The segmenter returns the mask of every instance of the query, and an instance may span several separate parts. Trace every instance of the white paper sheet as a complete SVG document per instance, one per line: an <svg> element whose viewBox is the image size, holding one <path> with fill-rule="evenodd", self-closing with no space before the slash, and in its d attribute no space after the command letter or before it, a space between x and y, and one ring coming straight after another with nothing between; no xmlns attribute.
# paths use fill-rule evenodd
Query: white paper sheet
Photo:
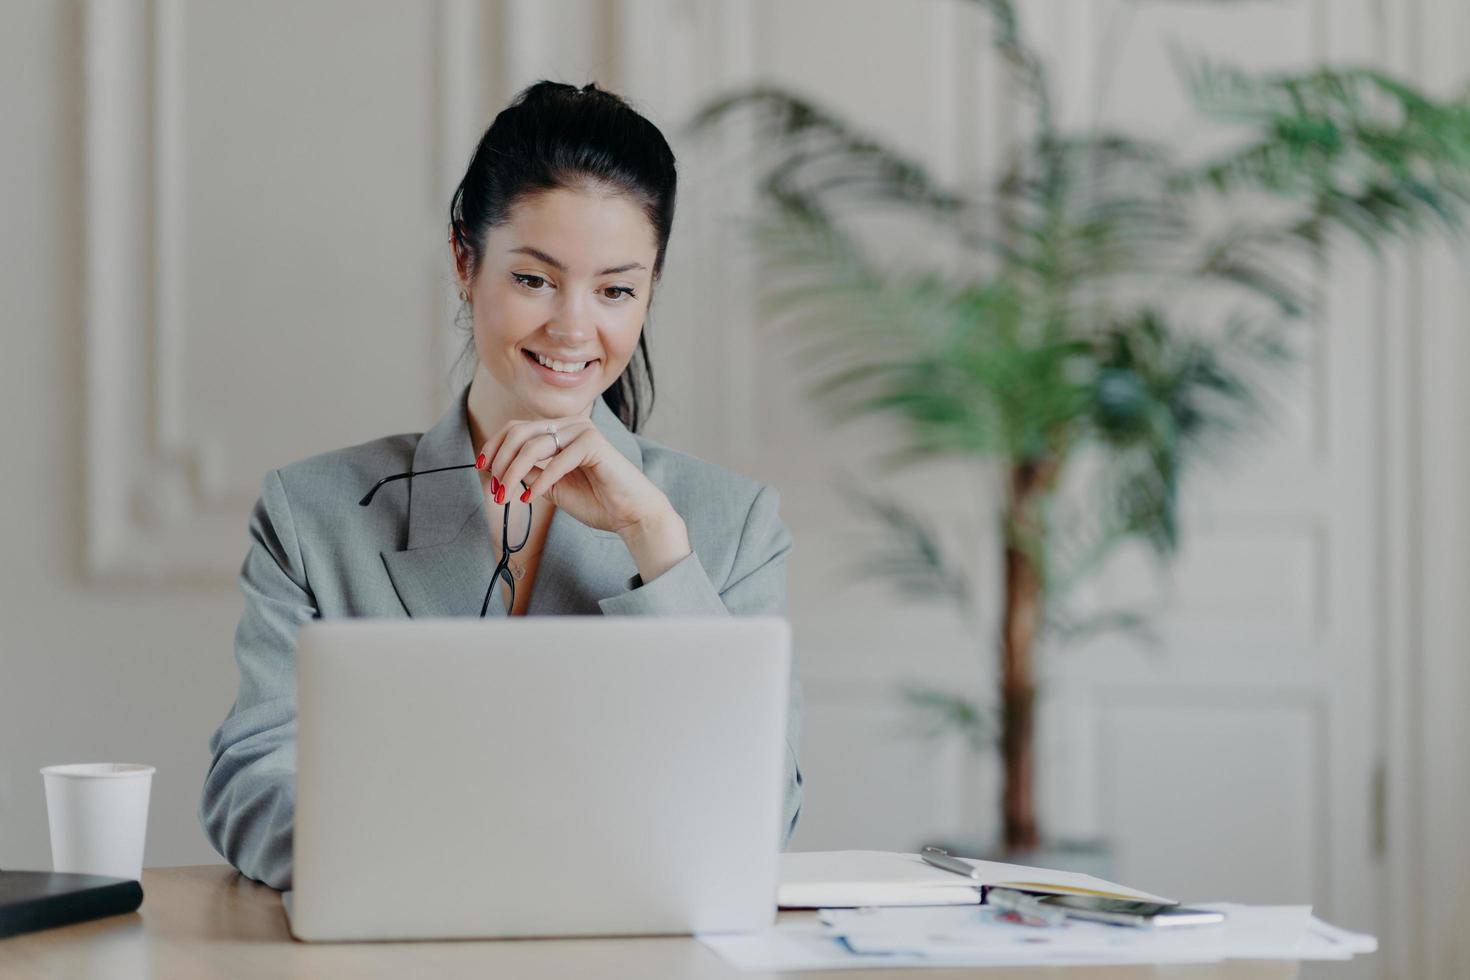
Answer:
<svg viewBox="0 0 1470 980"><path fill-rule="evenodd" d="M737 967L752 971L884 968L921 966L1098 965L1211 962L1227 959L1348 959L1355 953L1377 950L1374 937L1348 932L1313 917L1309 906L1248 906L1218 902L1201 906L1227 912L1225 925L1161 930L1134 929L1072 920L1064 927L1038 928L997 920L995 909L958 906L822 910L819 921L787 922L755 934L699 935L700 941Z"/></svg>
<svg viewBox="0 0 1470 980"><path fill-rule="evenodd" d="M1307 943L1314 945L1325 951L1337 951L1344 960L1356 954L1368 954L1378 951L1378 942L1375 936L1365 934L1355 933L1324 922L1314 916L1311 921Z"/></svg>
<svg viewBox="0 0 1470 980"><path fill-rule="evenodd" d="M872 955L885 952L924 955L935 961L994 962L1010 965L1029 963L1086 963L1217 962L1223 958L1224 926L1160 931L1116 927L1098 923L1073 920L1055 928L1040 928L1007 921L999 910L984 905L976 908L825 910L819 915L831 932L842 936L853 951Z"/></svg>

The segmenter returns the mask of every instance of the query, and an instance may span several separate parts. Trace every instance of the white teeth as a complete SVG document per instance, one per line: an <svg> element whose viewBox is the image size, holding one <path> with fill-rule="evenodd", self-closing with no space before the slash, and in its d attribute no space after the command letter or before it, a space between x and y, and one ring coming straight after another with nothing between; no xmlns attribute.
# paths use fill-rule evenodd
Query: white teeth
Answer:
<svg viewBox="0 0 1470 980"><path fill-rule="evenodd" d="M555 371L565 373L575 373L584 369L589 362L582 362L574 364L548 359L538 353L532 352L539 363Z"/></svg>

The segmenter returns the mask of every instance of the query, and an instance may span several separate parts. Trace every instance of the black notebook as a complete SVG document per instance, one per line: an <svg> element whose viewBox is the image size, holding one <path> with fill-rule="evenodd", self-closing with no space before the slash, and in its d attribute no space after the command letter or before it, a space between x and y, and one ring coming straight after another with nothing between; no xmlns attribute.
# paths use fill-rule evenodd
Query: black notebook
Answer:
<svg viewBox="0 0 1470 980"><path fill-rule="evenodd" d="M142 904L143 892L140 883L136 880L94 875L30 871L0 871L0 938L136 910Z"/></svg>

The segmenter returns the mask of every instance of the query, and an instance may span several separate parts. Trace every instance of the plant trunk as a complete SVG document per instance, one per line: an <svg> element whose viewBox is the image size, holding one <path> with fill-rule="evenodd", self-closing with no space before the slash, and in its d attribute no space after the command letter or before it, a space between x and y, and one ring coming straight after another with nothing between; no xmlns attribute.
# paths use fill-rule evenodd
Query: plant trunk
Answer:
<svg viewBox="0 0 1470 980"><path fill-rule="evenodd" d="M1017 462L1011 470L1010 496L1007 505L1004 559L1005 577L1005 605L1001 628L1001 746L1004 774L1002 801L1004 844L1008 851L1029 850L1041 845L1034 796L1034 711L1036 696L1032 653L1040 630L1044 605L1042 572L1035 559L1044 543L1043 505L1056 475L1056 464L1049 459Z"/></svg>

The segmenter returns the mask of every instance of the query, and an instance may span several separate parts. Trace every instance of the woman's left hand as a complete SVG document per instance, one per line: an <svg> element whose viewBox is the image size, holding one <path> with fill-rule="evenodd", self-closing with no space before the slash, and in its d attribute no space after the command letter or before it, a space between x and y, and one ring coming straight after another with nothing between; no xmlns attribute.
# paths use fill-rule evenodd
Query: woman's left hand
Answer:
<svg viewBox="0 0 1470 980"><path fill-rule="evenodd" d="M623 535L677 515L666 496L585 417L510 421L485 444L482 451L486 470L503 485L498 502L504 502L512 491L530 502L543 497L587 526ZM546 427L555 423L559 452ZM519 490L523 481L528 487L524 494Z"/></svg>

